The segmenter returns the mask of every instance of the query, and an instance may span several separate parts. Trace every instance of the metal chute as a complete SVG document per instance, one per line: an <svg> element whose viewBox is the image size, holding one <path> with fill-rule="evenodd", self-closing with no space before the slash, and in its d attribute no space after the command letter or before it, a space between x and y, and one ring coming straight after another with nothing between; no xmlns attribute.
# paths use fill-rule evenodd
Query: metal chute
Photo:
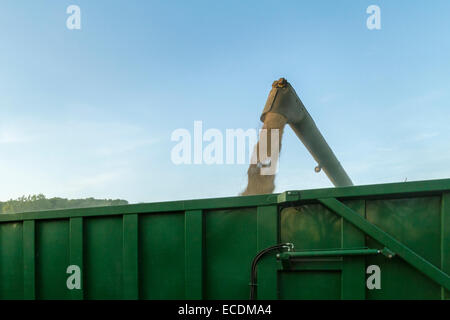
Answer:
<svg viewBox="0 0 450 320"><path fill-rule="evenodd" d="M293 88L286 79L282 78L274 82L261 117L261 121L265 122L266 114L273 113L281 114L317 162L316 172L323 170L334 185L338 187L343 186L349 186L353 185L351 180L322 135L300 99Z"/></svg>

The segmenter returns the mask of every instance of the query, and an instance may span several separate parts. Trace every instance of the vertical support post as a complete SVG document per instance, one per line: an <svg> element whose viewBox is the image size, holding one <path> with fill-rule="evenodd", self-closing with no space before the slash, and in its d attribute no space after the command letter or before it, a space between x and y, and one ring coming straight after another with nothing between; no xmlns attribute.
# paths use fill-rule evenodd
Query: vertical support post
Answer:
<svg viewBox="0 0 450 320"><path fill-rule="evenodd" d="M23 247L24 281L24 299L29 300L36 300L35 275L35 260L36 256L35 251L35 220L27 220L23 222Z"/></svg>
<svg viewBox="0 0 450 320"><path fill-rule="evenodd" d="M70 256L70 265L75 265L80 268L81 276L81 289L72 289L70 293L71 299L76 300L82 300L84 297L84 284L83 280L84 276L83 248L83 217L71 217L69 222L69 226Z"/></svg>
<svg viewBox="0 0 450 320"><path fill-rule="evenodd" d="M138 214L129 214L123 216L123 291L123 299L135 300L139 298L138 266L138 220Z"/></svg>
<svg viewBox="0 0 450 320"><path fill-rule="evenodd" d="M278 231L279 227L278 216L278 207L276 206L265 206L257 207L257 250L258 252L266 248L274 245L278 243ZM277 271L278 265L275 256L271 255L262 258L257 267L258 276L257 295L257 299L266 300L278 299L278 276Z"/></svg>
<svg viewBox="0 0 450 320"><path fill-rule="evenodd" d="M202 210L191 210L185 212L185 299L198 300L203 299L203 262L204 240L204 231L203 214Z"/></svg>
<svg viewBox="0 0 450 320"><path fill-rule="evenodd" d="M345 300L361 300L365 299L366 290L365 285L366 282L365 277L365 256L343 256L342 272L341 298ZM365 234L359 230L345 219L341 218L341 240L342 248L350 248L365 247ZM355 200L347 202L347 206L363 217L365 217L365 200Z"/></svg>
<svg viewBox="0 0 450 320"><path fill-rule="evenodd" d="M446 273L450 275L450 193L442 193L441 212L441 270ZM442 287L441 290L441 300L450 299L450 291Z"/></svg>

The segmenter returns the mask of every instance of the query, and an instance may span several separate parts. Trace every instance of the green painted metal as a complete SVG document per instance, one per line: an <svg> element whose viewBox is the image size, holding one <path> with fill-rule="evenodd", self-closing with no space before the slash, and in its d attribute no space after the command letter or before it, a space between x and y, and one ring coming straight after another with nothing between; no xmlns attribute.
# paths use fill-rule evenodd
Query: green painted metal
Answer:
<svg viewBox="0 0 450 320"><path fill-rule="evenodd" d="M12 222L8 223L0 223L0 299L24 299L24 275L25 273L23 267L24 258L23 251L23 222Z"/></svg>
<svg viewBox="0 0 450 320"><path fill-rule="evenodd" d="M227 299L234 297L237 299L249 299L250 268L253 258L257 251L257 207L251 207L249 208L241 208L234 210L227 209L213 210L205 212L205 258L204 287L205 291L204 296L205 299Z"/></svg>
<svg viewBox="0 0 450 320"><path fill-rule="evenodd" d="M279 203L296 201L300 200L316 200L322 198L351 198L374 199L379 198L384 199L391 198L408 197L412 193L416 196L440 195L450 189L450 179L440 179L438 180L394 183L370 185L365 185L354 187L350 187L328 188L308 190L298 191L287 191L277 195Z"/></svg>
<svg viewBox="0 0 450 320"><path fill-rule="evenodd" d="M300 252L285 252L280 254L279 253L277 257L282 260L287 260L299 258L311 257L342 256L352 256L365 255L382 254L381 250L377 249L363 248L357 248L353 249L349 248L349 249L324 250L298 251Z"/></svg>
<svg viewBox="0 0 450 320"><path fill-rule="evenodd" d="M60 220L40 221L35 222L35 245L36 253L30 252L31 257L30 260L35 260L35 287L37 299L70 299L70 292L67 288L66 284L67 274L58 271L66 269L69 264L70 256L70 246L68 234L69 234L69 220L65 219ZM28 220L26 223L32 222Z"/></svg>
<svg viewBox="0 0 450 320"><path fill-rule="evenodd" d="M0 299L249 299L250 265L255 255L263 249L278 243L294 243L296 251L286 255L298 257L283 265L272 255L264 257L258 265L258 299L449 299L450 245L450 180L427 181L285 192L281 194L182 201L110 207L79 209L0 215ZM81 288L69 289L66 284L68 266L80 267ZM381 288L367 287L368 267L379 266L381 274Z"/></svg>
<svg viewBox="0 0 450 320"><path fill-rule="evenodd" d="M139 263L138 254L138 215L136 214L123 215L123 284L124 288L123 297L125 299L138 299L139 295L138 272L138 261Z"/></svg>
<svg viewBox="0 0 450 320"><path fill-rule="evenodd" d="M185 216L185 298L192 300L199 300L203 298L203 267L204 263L203 259L204 251L204 221L203 212L200 210L193 210L189 211L186 211Z"/></svg>
<svg viewBox="0 0 450 320"><path fill-rule="evenodd" d="M107 217L91 217L84 220L83 240L84 256L84 268L83 272L84 286L84 299L119 299L124 297L124 289L122 277L124 269L122 256L123 254L123 222L122 216L109 216Z"/></svg>
<svg viewBox="0 0 450 320"><path fill-rule="evenodd" d="M185 213L176 211L168 214L160 213L141 214L139 225L139 281L140 299L185 299L186 278L185 271L185 241L186 237L185 230L186 223L185 222L186 217Z"/></svg>
<svg viewBox="0 0 450 320"><path fill-rule="evenodd" d="M440 261L440 232L435 231L440 228L441 194L431 194L426 196L406 197L387 199L379 198L366 201L366 216L367 220L389 234L428 261L438 266ZM371 256L366 259L368 264L378 265L383 270L390 270L383 274L383 290L375 290L367 291L367 299L440 299L440 286L421 272L398 256L392 259L388 260L383 257ZM366 242L368 247L383 246L377 241L369 237ZM403 281L395 281L396 278ZM416 288L421 288L420 292Z"/></svg>
<svg viewBox="0 0 450 320"><path fill-rule="evenodd" d="M448 274L450 274L450 221L450 193L443 193L441 200L441 253L440 251L441 259L441 269ZM441 299L450 299L450 292L448 289L442 288L441 293Z"/></svg>
<svg viewBox="0 0 450 320"><path fill-rule="evenodd" d="M342 260L341 298L347 300L351 299L354 300L361 300L366 298L365 291L365 281L366 277L365 270L365 257L361 256L344 256ZM341 248L361 247L365 246L365 234L350 223L342 219L341 224ZM363 200L356 199L358 200L347 201L347 205L360 215L364 217L365 213L365 208L366 202Z"/></svg>
<svg viewBox="0 0 450 320"><path fill-rule="evenodd" d="M303 270L301 271L296 271L280 272L280 299L293 300L335 300L341 298L340 288L342 283L340 272L335 270Z"/></svg>
<svg viewBox="0 0 450 320"><path fill-rule="evenodd" d="M24 221L23 228L23 266L24 278L24 299L31 300L36 298L35 278L35 264L36 260L35 243L35 221Z"/></svg>
<svg viewBox="0 0 450 320"><path fill-rule="evenodd" d="M74 300L82 300L84 297L84 293L83 272L84 268L83 249L83 217L74 217L70 218L69 225L69 240L70 242L69 247L70 261L70 265L75 265L80 267L81 272L80 276L81 284L81 289L76 289L70 290L70 298Z"/></svg>
<svg viewBox="0 0 450 320"><path fill-rule="evenodd" d="M259 206L257 209L257 251L259 252L279 242L279 236L278 232L279 228L278 213L278 206ZM264 300L277 299L279 291L278 290L278 282L277 273L272 271L277 269L277 263L273 256L269 255L262 258L257 267L258 279L258 285L257 290L258 294L258 298Z"/></svg>
<svg viewBox="0 0 450 320"><path fill-rule="evenodd" d="M333 198L319 199L319 201L327 207L340 215L363 231L372 238L377 241L388 247L405 260L411 265L416 268L430 278L447 289L450 289L450 276L428 261L406 246L399 241L376 226L370 223L344 204Z"/></svg>

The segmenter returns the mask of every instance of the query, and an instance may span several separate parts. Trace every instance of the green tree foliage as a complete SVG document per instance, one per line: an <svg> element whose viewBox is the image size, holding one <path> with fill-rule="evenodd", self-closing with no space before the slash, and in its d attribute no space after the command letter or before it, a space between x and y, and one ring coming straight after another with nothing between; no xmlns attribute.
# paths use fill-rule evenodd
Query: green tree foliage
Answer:
<svg viewBox="0 0 450 320"><path fill-rule="evenodd" d="M56 198L47 198L42 194L34 195L24 196L4 202L0 202L0 213L15 213L37 211L59 209L81 208L105 206L125 205L129 203L125 200L101 199L88 198L84 199L69 199L54 197Z"/></svg>

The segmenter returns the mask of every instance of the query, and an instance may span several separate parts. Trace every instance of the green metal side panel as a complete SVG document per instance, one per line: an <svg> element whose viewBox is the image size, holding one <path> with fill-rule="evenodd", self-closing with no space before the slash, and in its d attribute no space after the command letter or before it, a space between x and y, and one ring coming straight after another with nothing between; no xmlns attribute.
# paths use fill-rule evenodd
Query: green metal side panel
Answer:
<svg viewBox="0 0 450 320"><path fill-rule="evenodd" d="M29 220L23 222L23 257L24 287L23 286L24 294L24 299L28 300L32 300L36 299L36 281L35 264L36 260L35 239L35 220Z"/></svg>
<svg viewBox="0 0 450 320"><path fill-rule="evenodd" d="M281 212L281 242L289 242L294 244L296 251L331 248L341 248L341 237L342 219L324 207L319 204L308 204L295 207L284 208ZM311 262L300 263L292 266L293 270L280 272L280 299L341 299L341 272L340 267L335 269L336 259L311 259Z"/></svg>
<svg viewBox="0 0 450 320"><path fill-rule="evenodd" d="M340 290L341 284L341 274L337 271L322 271L318 270L316 271L302 271L280 272L280 299L293 300L334 300L342 298Z"/></svg>
<svg viewBox="0 0 450 320"><path fill-rule="evenodd" d="M19 222L14 222L10 223L1 223L0 226L0 299L20 299L24 298L24 289L23 253L23 223Z"/></svg>
<svg viewBox="0 0 450 320"><path fill-rule="evenodd" d="M122 281L123 267L123 225L122 216L112 217L89 218L84 221L84 283L84 294L86 299L119 299L123 297L123 285Z"/></svg>
<svg viewBox="0 0 450 320"><path fill-rule="evenodd" d="M450 179L381 185L284 192L283 194L184 201L0 215L0 299L249 299L250 264L258 252L277 243L294 242L296 251L315 251L314 257L305 252L287 255L293 259L277 261L274 253L263 258L258 265L257 299L450 299ZM81 268L81 289L68 290L66 282L69 276L66 271L70 264ZM368 266L379 265L381 272L381 289L369 289L366 284ZM391 259L375 251L387 247L397 254ZM316 250L325 250L320 257Z"/></svg>
<svg viewBox="0 0 450 320"><path fill-rule="evenodd" d="M441 237L441 269L448 274L450 274L450 193L443 193L441 200L441 231L440 229ZM442 287L441 290L441 298L449 300L450 298L450 291Z"/></svg>
<svg viewBox="0 0 450 320"><path fill-rule="evenodd" d="M123 216L123 278L122 276L123 284L123 294L122 298L131 300L139 298L139 283L138 274L139 270L138 245L139 232L138 228L139 218L137 214L129 214Z"/></svg>
<svg viewBox="0 0 450 320"><path fill-rule="evenodd" d="M341 298L347 300L361 300L366 299L366 272L366 257L362 256L347 256L342 258ZM366 237L364 233L359 230L349 222L342 219L341 222L341 248L351 248L366 247ZM346 200L345 204L363 217L365 217L366 202L363 200Z"/></svg>
<svg viewBox="0 0 450 320"><path fill-rule="evenodd" d="M278 206L262 206L257 208L257 250L258 252L275 244L279 243L279 221ZM257 295L257 299L265 300L278 299L279 295L277 268L277 263L273 256L274 255L268 255L260 260L257 271L260 276L258 278Z"/></svg>
<svg viewBox="0 0 450 320"><path fill-rule="evenodd" d="M195 300L203 299L203 281L204 259L204 216L202 210L192 210L190 211L186 211L185 216L185 250L184 254L185 270L185 299Z"/></svg>
<svg viewBox="0 0 450 320"><path fill-rule="evenodd" d="M45 220L36 223L36 299L70 299L70 292L66 285L67 276L66 272L67 268L70 264L69 235L69 220Z"/></svg>
<svg viewBox="0 0 450 320"><path fill-rule="evenodd" d="M80 267L81 277L81 289L71 289L70 294L71 299L76 300L80 300L84 298L84 273L83 238L83 217L74 217L70 218L69 225L69 247L70 265L74 265Z"/></svg>
<svg viewBox="0 0 450 320"><path fill-rule="evenodd" d="M256 208L245 208L240 209L209 211L205 215L205 299L248 299L249 293L250 268L253 257L257 254L257 219Z"/></svg>
<svg viewBox="0 0 450 320"><path fill-rule="evenodd" d="M148 214L140 216L139 229L140 236L139 243L139 252L140 268L139 272L140 294L140 298L145 299L184 299L185 295L185 267L184 256L185 246L184 242L185 236L185 221L184 212L179 213L161 214Z"/></svg>
<svg viewBox="0 0 450 320"><path fill-rule="evenodd" d="M281 242L289 242L294 244L296 251L317 249L330 248L341 248L341 218L336 215L332 212L319 204L309 204L296 207L285 208L281 212Z"/></svg>
<svg viewBox="0 0 450 320"><path fill-rule="evenodd" d="M441 242L440 228L441 224L441 200L438 196L387 200L379 200L367 201L366 214L368 220L390 235L394 235L396 239L436 266L440 268ZM381 270L381 290L367 290L367 299L440 299L441 293L441 287L398 257L389 260L381 256L367 257L367 265L378 265ZM378 243L369 238L366 244L370 247L381 248Z"/></svg>

